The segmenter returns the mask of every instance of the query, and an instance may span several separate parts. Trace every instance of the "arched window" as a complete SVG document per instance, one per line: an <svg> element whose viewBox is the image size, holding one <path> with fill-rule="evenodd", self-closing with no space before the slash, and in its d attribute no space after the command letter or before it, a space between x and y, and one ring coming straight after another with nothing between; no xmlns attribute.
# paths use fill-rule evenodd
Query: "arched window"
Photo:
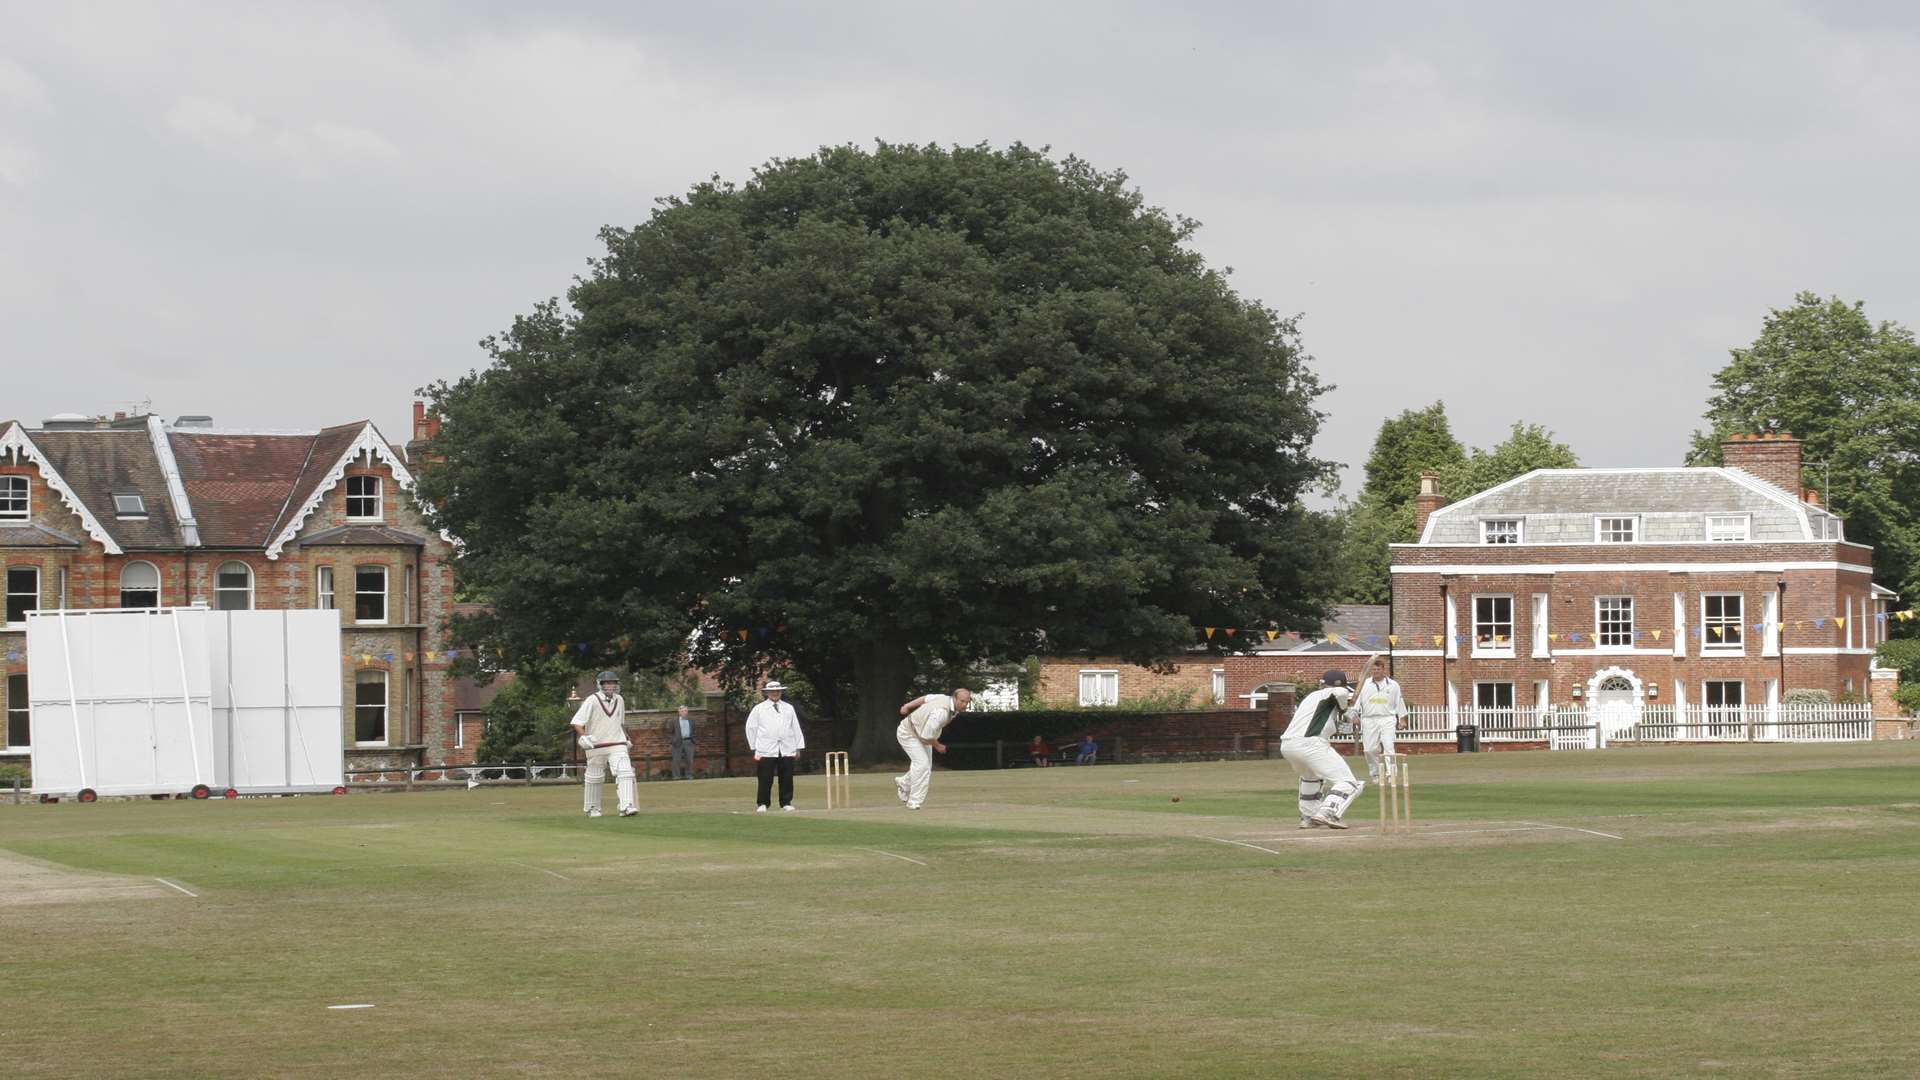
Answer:
<svg viewBox="0 0 1920 1080"><path fill-rule="evenodd" d="M215 587L215 609L220 610L250 610L253 606L253 577L251 569L245 562L231 561L220 565L216 574Z"/></svg>
<svg viewBox="0 0 1920 1080"><path fill-rule="evenodd" d="M158 608L160 604L160 574L152 563L137 561L126 564L121 574L120 606L124 609Z"/></svg>

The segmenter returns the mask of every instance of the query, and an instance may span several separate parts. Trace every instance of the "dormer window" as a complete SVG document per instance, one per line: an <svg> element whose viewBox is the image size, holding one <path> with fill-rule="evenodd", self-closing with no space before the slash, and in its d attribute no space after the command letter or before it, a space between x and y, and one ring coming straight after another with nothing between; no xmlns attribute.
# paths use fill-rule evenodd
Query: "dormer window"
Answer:
<svg viewBox="0 0 1920 1080"><path fill-rule="evenodd" d="M30 519L29 480L26 476L9 475L0 477L0 520L9 521L25 521Z"/></svg>
<svg viewBox="0 0 1920 1080"><path fill-rule="evenodd" d="M116 515L119 519L140 519L148 516L143 497L138 494L131 494L115 493L113 497Z"/></svg>
<svg viewBox="0 0 1920 1080"><path fill-rule="evenodd" d="M378 521L382 519L381 504L381 482L379 477L358 475L346 477L346 514L349 521Z"/></svg>
<svg viewBox="0 0 1920 1080"><path fill-rule="evenodd" d="M1483 544L1519 544L1522 539L1521 519L1513 518L1483 519L1481 523L1481 536Z"/></svg>
<svg viewBox="0 0 1920 1080"><path fill-rule="evenodd" d="M1706 537L1709 542L1742 542L1750 540L1750 514L1733 514L1731 515L1707 515L1706 520Z"/></svg>
<svg viewBox="0 0 1920 1080"><path fill-rule="evenodd" d="M1633 543L1637 541L1639 520L1637 516L1596 516L1596 543Z"/></svg>

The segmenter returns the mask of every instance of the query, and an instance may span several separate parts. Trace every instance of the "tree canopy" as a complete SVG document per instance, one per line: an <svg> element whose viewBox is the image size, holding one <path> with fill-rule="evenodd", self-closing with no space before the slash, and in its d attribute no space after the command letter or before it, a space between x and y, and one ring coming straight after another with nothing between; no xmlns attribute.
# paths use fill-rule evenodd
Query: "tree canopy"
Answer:
<svg viewBox="0 0 1920 1080"><path fill-rule="evenodd" d="M1875 546L1876 575L1910 597L1920 588L1920 349L1911 330L1896 323L1869 321L1863 304L1801 292L1790 307L1771 310L1752 345L1731 350L1731 361L1716 373L1705 417L1710 428L1694 432L1692 462L1721 464L1720 443L1727 435L1787 430L1803 440L1807 470L1802 484L1821 490L1823 500L1846 519L1847 539Z"/></svg>
<svg viewBox="0 0 1920 1080"><path fill-rule="evenodd" d="M491 365L427 391L443 421L421 489L463 545L462 569L494 611L466 634L521 658L562 642L584 647L579 662L662 667L685 661L738 676L778 667L802 672L831 711L858 704L857 754L880 753L918 669L1018 659L1034 652L1099 652L1147 662L1192 645L1199 625L1306 624L1322 615L1328 530L1297 498L1330 471L1310 454L1321 390L1291 320L1238 294L1188 246L1197 224L1146 205L1124 175L1027 148L878 146L770 162L740 184L714 179L661 203L643 225L601 230L605 251L561 302L544 302L487 342Z"/></svg>

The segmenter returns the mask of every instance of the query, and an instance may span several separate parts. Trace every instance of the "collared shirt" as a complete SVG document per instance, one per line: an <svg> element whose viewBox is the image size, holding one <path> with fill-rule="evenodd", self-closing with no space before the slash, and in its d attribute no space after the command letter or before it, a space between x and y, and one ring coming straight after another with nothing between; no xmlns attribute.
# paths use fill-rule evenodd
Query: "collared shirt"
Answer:
<svg viewBox="0 0 1920 1080"><path fill-rule="evenodd" d="M683 740L691 738L691 729L690 718L681 715L678 719L680 735Z"/></svg>
<svg viewBox="0 0 1920 1080"><path fill-rule="evenodd" d="M753 753L762 757L780 757L793 756L806 745L798 719L797 712L791 704L769 698L762 701L751 710L745 724L746 739Z"/></svg>
<svg viewBox="0 0 1920 1080"><path fill-rule="evenodd" d="M1378 680L1369 678L1362 683L1352 705L1352 709L1360 719L1385 719L1406 717L1408 712L1398 683L1389 676Z"/></svg>
<svg viewBox="0 0 1920 1080"><path fill-rule="evenodd" d="M914 736L925 742L937 741L939 736L951 719L956 707L951 695L929 694L918 708L902 721L902 725Z"/></svg>
<svg viewBox="0 0 1920 1080"><path fill-rule="evenodd" d="M628 741L624 725L625 702L618 693L609 697L596 693L584 700L570 723L580 728L597 743L616 743Z"/></svg>
<svg viewBox="0 0 1920 1080"><path fill-rule="evenodd" d="M1346 687L1324 687L1310 694L1297 705L1294 714L1283 733L1282 739L1311 738L1331 738L1335 722L1343 712L1351 692Z"/></svg>

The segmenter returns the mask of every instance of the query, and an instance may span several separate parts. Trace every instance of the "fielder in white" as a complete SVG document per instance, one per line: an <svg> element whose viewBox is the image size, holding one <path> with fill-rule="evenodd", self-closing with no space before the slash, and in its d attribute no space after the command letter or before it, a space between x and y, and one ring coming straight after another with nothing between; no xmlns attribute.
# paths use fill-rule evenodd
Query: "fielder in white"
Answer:
<svg viewBox="0 0 1920 1080"><path fill-rule="evenodd" d="M1344 672L1332 669L1323 675L1320 688L1301 701L1282 735L1281 754L1298 774L1298 804L1301 828L1321 827L1347 829L1342 819L1346 809L1365 787L1364 782L1356 780L1349 766L1332 747L1328 737L1347 708L1351 695Z"/></svg>
<svg viewBox="0 0 1920 1080"><path fill-rule="evenodd" d="M914 699L901 707L900 712L904 718L896 729L897 740L909 757L910 765L908 772L895 778L897 795L909 810L917 810L923 805L929 791L932 767L932 752L945 753L946 747L938 737L955 714L968 708L971 700L971 690L959 687L950 695L930 694Z"/></svg>
<svg viewBox="0 0 1920 1080"><path fill-rule="evenodd" d="M601 818L602 787L610 766L617 785L620 817L637 814L634 772L629 755L630 742L624 724L625 702L618 692L619 678L614 671L601 671L597 678L599 691L582 703L571 723L579 746L586 752L587 766L584 781L584 810L589 818Z"/></svg>
<svg viewBox="0 0 1920 1080"><path fill-rule="evenodd" d="M1347 713L1349 719L1358 721L1362 745L1367 762L1369 779L1378 782L1383 760L1396 754L1396 732L1409 713L1399 684L1387 674L1387 662L1376 654L1368 659L1366 674Z"/></svg>

